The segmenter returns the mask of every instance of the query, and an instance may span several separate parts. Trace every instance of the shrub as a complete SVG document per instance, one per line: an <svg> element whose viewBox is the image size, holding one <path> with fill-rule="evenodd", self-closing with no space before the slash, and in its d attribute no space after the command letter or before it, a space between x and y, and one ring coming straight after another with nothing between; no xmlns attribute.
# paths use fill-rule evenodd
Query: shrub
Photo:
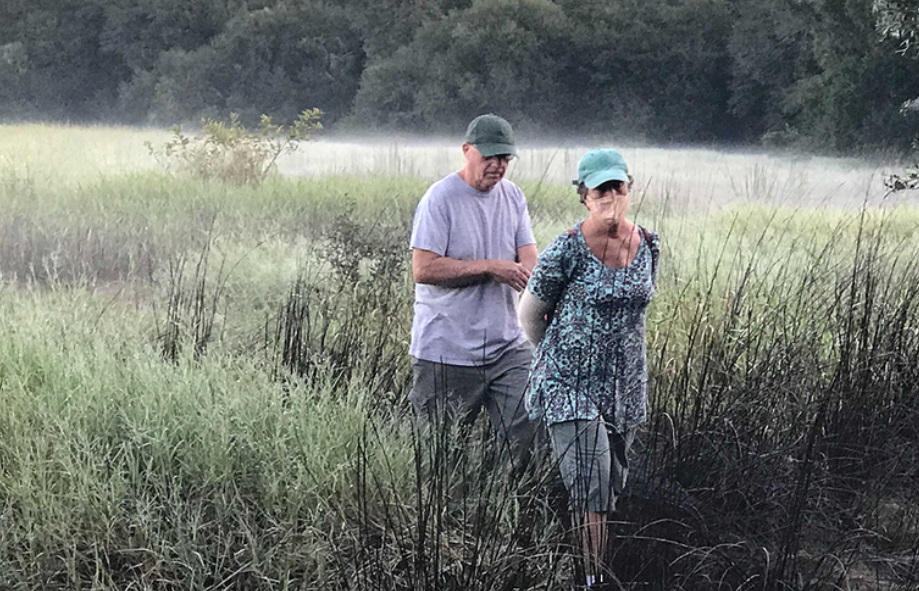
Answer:
<svg viewBox="0 0 919 591"><path fill-rule="evenodd" d="M884 185L892 192L896 192L910 190L915 190L919 189L919 162L912 167L907 169L900 173L893 173L886 176L884 180Z"/></svg>
<svg viewBox="0 0 919 591"><path fill-rule="evenodd" d="M239 185L260 185L275 167L278 158L283 154L295 151L301 141L309 140L322 126L319 120L323 112L315 108L306 110L289 126L275 124L269 116L262 115L257 130L249 130L244 127L236 113L231 113L229 123L208 119L203 120L200 136L186 136L179 126L173 127L173 138L158 149L149 142L146 143L149 153L170 173L188 174L202 180L217 180Z"/></svg>

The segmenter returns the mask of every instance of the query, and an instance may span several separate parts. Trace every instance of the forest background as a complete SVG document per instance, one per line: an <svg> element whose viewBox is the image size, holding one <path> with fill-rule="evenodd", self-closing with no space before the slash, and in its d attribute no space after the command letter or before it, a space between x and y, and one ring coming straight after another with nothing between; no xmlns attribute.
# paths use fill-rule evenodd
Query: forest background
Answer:
<svg viewBox="0 0 919 591"><path fill-rule="evenodd" d="M27 120L167 125L236 113L252 124L262 112L289 122L304 108L320 107L326 128L346 130L454 131L479 112L499 111L524 131L551 137L608 133L656 144L759 144L860 155L909 149L919 130L919 67L915 42L919 8L913 0L490 0L338 0L6 0L0 4L0 118L8 121Z"/></svg>

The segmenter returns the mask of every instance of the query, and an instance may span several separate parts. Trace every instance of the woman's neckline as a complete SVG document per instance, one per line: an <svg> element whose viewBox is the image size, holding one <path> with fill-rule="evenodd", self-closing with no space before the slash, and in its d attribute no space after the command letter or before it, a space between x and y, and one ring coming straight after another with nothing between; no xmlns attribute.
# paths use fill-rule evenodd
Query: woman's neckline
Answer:
<svg viewBox="0 0 919 591"><path fill-rule="evenodd" d="M644 239L643 234L640 230L637 232L639 236L639 245L635 254L627 264L623 266L611 266L605 263L590 247L582 228L584 219L576 225L576 231L581 247L586 250L589 255L600 265L606 269L613 271L618 271L627 269L634 265L639 257ZM633 224L633 231L638 228L637 224Z"/></svg>

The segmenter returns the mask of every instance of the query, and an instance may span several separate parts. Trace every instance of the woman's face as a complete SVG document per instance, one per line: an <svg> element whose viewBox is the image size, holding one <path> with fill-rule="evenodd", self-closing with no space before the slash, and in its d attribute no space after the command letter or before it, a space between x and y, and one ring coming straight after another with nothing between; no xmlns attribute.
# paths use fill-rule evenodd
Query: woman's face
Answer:
<svg viewBox="0 0 919 591"><path fill-rule="evenodd" d="M616 225L624 219L629 206L629 188L630 182L620 182L611 181L603 184L594 189L589 189L584 199L584 203L593 218L607 225ZM615 184L619 185L617 190Z"/></svg>

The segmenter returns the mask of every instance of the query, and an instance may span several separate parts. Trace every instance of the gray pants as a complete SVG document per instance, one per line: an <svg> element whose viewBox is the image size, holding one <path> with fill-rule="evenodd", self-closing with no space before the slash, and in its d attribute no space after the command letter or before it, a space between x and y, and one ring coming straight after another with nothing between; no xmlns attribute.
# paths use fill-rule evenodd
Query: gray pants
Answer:
<svg viewBox="0 0 919 591"><path fill-rule="evenodd" d="M629 466L628 456L637 430L633 428L621 433L606 425L601 417L591 421L575 420L552 424L549 429L553 452L558 463L562 478L568 491L572 509L581 512L606 513L615 510L616 499L622 494L628 478Z"/></svg>
<svg viewBox="0 0 919 591"><path fill-rule="evenodd" d="M524 405L524 394L528 380L533 349L526 343L508 348L495 362L477 366L463 366L413 359L413 384L409 397L418 416L429 421L458 421L462 424L472 423L484 406L500 443L510 450L515 465L523 467L529 459L537 429L537 423L530 421Z"/></svg>

